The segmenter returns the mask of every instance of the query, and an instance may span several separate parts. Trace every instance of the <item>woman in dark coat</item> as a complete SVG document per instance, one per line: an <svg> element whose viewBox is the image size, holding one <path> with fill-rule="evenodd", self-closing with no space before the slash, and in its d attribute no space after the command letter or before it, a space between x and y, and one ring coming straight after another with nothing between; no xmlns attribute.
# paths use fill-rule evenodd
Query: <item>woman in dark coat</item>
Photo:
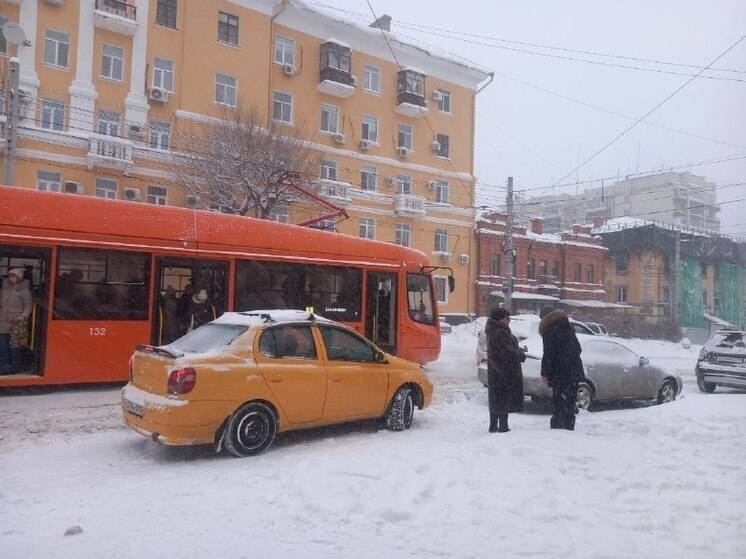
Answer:
<svg viewBox="0 0 746 559"><path fill-rule="evenodd" d="M567 314L561 310L551 310L551 312L542 312L543 317L539 326L539 332L543 339L543 353L541 371L542 376L552 389L553 393L552 402L553 414L550 421L550 428L573 430L577 411L576 401L579 382L585 379L583 364L580 356L582 350Z"/></svg>
<svg viewBox="0 0 746 559"><path fill-rule="evenodd" d="M523 411L524 394L523 389L523 380L521 364L525 359L525 349L519 348L517 338L513 336L509 327L510 314L506 309L499 308L492 311L491 316L486 325L485 332L487 337L488 353L488 390L490 419L489 432L508 432L508 413Z"/></svg>

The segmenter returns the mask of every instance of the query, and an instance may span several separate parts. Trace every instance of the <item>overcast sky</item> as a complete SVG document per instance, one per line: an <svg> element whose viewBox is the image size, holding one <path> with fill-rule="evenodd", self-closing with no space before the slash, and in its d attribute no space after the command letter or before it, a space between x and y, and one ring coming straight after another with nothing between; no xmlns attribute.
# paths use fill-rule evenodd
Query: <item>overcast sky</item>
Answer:
<svg viewBox="0 0 746 559"><path fill-rule="evenodd" d="M552 185L635 121L574 103L539 88L623 115L641 117L698 72L698 68L651 63L542 48L469 36L465 34L615 55L704 67L746 33L746 0L526 0L509 2L501 0L370 0L377 14L389 13L393 18L393 31L463 56L497 73L495 81L478 96L476 172L479 182L503 186L508 175L514 176L517 190ZM712 66L741 72L710 72L706 75L745 81L697 79L645 120L717 141L702 139L642 124L561 183L595 179L746 155L746 39ZM694 167L690 170L722 185L746 181L746 159ZM723 232L746 236L746 202L722 204ZM675 75L557 59L482 45L475 42L554 55L682 73ZM322 0L327 4L363 15L371 14L366 0ZM719 189L718 202L746 198L746 185ZM480 192L483 201L493 204L504 197L504 189L486 186ZM448 38L443 31L411 29L411 24L441 28L459 33L458 38ZM563 190L574 192L574 185Z"/></svg>

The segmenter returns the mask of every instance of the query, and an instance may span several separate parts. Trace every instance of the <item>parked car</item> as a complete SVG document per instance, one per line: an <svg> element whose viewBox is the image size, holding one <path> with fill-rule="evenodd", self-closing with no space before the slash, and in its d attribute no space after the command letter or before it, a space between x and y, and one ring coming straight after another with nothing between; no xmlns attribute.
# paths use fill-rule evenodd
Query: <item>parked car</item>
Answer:
<svg viewBox="0 0 746 559"><path fill-rule="evenodd" d="M713 393L718 386L746 389L746 335L743 331L733 330L721 330L713 335L705 344L700 352L696 368L697 383L701 392Z"/></svg>
<svg viewBox="0 0 746 559"><path fill-rule="evenodd" d="M458 326L464 324L469 324L473 322L475 317L468 313L442 313L438 315L442 320L452 326Z"/></svg>
<svg viewBox="0 0 746 559"><path fill-rule="evenodd" d="M583 324L588 328L596 335L608 336L609 334L608 330L605 325L597 322L593 322L583 321Z"/></svg>
<svg viewBox="0 0 746 559"><path fill-rule="evenodd" d="M681 392L684 383L678 374L651 364L647 358L638 355L621 340L582 334L577 336L583 350L582 357L587 381L578 386L577 402L578 408L589 409L595 402L634 399L656 400L660 403L673 401ZM542 339L529 338L527 358L523 365L524 393L534 400L550 399L552 395L551 388L544 383L541 376ZM482 349L484 356L478 367L478 376L483 385L487 386L486 344Z"/></svg>
<svg viewBox="0 0 746 559"><path fill-rule="evenodd" d="M130 382L122 389L121 402L125 423L135 431L166 445L214 444L217 451L224 449L236 456L249 456L266 450L279 432L370 418L383 418L388 429L399 431L411 427L415 407L422 409L431 404L432 384L417 364L386 354L369 341L345 326L302 311L268 310L225 314L168 345L138 347L130 361Z"/></svg>
<svg viewBox="0 0 746 559"><path fill-rule="evenodd" d="M439 323L440 331L441 335L446 335L451 333L452 331L452 327L441 315L439 318Z"/></svg>

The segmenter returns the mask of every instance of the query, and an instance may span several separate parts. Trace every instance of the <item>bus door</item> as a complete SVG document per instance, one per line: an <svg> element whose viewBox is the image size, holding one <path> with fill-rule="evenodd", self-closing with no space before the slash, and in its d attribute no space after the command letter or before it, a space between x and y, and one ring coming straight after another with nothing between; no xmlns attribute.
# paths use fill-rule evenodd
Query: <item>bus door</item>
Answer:
<svg viewBox="0 0 746 559"><path fill-rule="evenodd" d="M9 338L11 374L43 375L43 370L48 302L48 273L50 249L1 245L0 250L0 274L3 289L9 289L10 285L7 277L10 270L23 270L23 278L18 289L22 291L29 290L31 305L28 318L11 330Z"/></svg>
<svg viewBox="0 0 746 559"><path fill-rule="evenodd" d="M394 355L397 353L397 328L396 315L397 303L396 299L397 289L397 274L388 272L378 272L368 271L367 275L366 300L367 309L366 316L366 337L387 352Z"/></svg>
<svg viewBox="0 0 746 559"><path fill-rule="evenodd" d="M228 279L229 263L224 261L162 257L156 257L156 292L152 338L152 343L156 345L164 345L172 342L191 330L222 315L227 310L228 294Z"/></svg>

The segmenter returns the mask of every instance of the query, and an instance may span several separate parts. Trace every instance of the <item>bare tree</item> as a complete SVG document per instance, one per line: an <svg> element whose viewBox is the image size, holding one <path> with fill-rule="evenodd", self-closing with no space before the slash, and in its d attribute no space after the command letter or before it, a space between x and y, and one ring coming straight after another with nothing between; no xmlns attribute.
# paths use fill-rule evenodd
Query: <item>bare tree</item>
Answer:
<svg viewBox="0 0 746 559"><path fill-rule="evenodd" d="M172 162L172 171L186 192L234 213L267 219L278 206L292 205L303 197L293 185L310 188L318 174L319 156L303 136L300 127L275 126L263 129L258 111L224 108L216 119L198 125L175 135L174 147L177 153Z"/></svg>

